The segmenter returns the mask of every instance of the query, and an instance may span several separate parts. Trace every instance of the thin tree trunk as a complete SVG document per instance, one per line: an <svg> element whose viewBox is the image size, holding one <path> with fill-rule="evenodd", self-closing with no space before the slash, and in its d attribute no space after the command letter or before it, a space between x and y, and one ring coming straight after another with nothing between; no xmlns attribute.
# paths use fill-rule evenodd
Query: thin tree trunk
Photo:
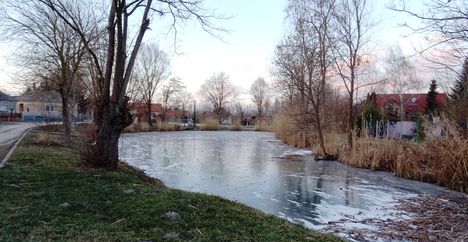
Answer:
<svg viewBox="0 0 468 242"><path fill-rule="evenodd" d="M61 90L60 95L61 93L62 105L63 127L64 129L64 139L65 143L69 143L71 139L71 122L69 105L69 101L67 95L62 92Z"/></svg>
<svg viewBox="0 0 468 242"><path fill-rule="evenodd" d="M318 118L317 123L319 138L320 146L325 160L326 158L327 160L328 155L326 151L325 145L324 142L324 137L323 135L321 122Z"/></svg>
<svg viewBox="0 0 468 242"><path fill-rule="evenodd" d="M147 107L147 114L148 122L149 126L152 126L152 122L151 111L151 103L150 101L146 103Z"/></svg>
<svg viewBox="0 0 468 242"><path fill-rule="evenodd" d="M325 159L327 159L328 155L325 148L324 139L320 117L320 111L318 105L318 104L314 105L313 105L315 113L316 118L316 122L317 130L319 135L319 139L320 147L322 151L323 157Z"/></svg>
<svg viewBox="0 0 468 242"><path fill-rule="evenodd" d="M353 97L353 93L350 93L350 96L348 102L348 112L349 110L348 117L348 144L351 149L353 146L353 138L354 122Z"/></svg>

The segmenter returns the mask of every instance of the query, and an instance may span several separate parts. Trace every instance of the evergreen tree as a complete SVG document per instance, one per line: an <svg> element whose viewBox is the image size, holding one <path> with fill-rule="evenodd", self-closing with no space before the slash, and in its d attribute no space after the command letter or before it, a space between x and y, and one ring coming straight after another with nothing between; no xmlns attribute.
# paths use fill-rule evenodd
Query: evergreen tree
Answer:
<svg viewBox="0 0 468 242"><path fill-rule="evenodd" d="M458 79L455 84L451 89L451 93L449 94L449 98L451 103L463 102L468 105L468 58L466 58L464 64L463 69Z"/></svg>
<svg viewBox="0 0 468 242"><path fill-rule="evenodd" d="M450 115L457 123L466 137L468 137L468 124L467 126L468 120L468 58L466 58L464 64L462 71L454 85L451 89L451 91L449 95Z"/></svg>
<svg viewBox="0 0 468 242"><path fill-rule="evenodd" d="M438 94L436 90L437 88L437 84L436 80L432 80L430 86L426 101L427 103L426 109L426 113L430 115L437 115L439 109L437 101L437 96Z"/></svg>

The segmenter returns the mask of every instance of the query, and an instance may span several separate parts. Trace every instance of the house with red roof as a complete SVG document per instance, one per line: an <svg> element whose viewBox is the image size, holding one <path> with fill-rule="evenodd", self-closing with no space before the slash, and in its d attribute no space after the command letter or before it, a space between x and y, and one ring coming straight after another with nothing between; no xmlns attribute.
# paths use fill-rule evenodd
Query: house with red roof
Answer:
<svg viewBox="0 0 468 242"><path fill-rule="evenodd" d="M156 122L159 120L165 120L168 122L181 122L184 118L191 117L191 113L188 111L183 111L178 109L174 109L164 110L162 104L156 103L151 103L150 110L151 108L151 118L152 122ZM132 103L129 108L131 113L134 117L134 122L147 122L148 118L147 119L148 108L147 104L143 103Z"/></svg>
<svg viewBox="0 0 468 242"><path fill-rule="evenodd" d="M426 113L427 105L427 101L428 93L394 94L379 94L373 93L367 96L366 105L374 107L379 114L380 118L371 120L366 120L365 126L367 134L376 137L404 138L411 139L417 137L418 123L418 117ZM439 109L443 110L447 102L447 95L444 93L438 93L436 99Z"/></svg>
<svg viewBox="0 0 468 242"><path fill-rule="evenodd" d="M129 108L131 113L134 117L134 120L137 122L147 121L148 119L147 115L148 113L148 107L146 103L131 103ZM161 115L162 111L162 105L158 103L151 103L150 106L151 116L152 122L156 122L157 118Z"/></svg>
<svg viewBox="0 0 468 242"><path fill-rule="evenodd" d="M377 94L373 93L368 97L368 101L373 102L379 111L383 116L384 119L392 121L416 121L417 117L425 113L427 106L427 93L397 94ZM444 93L438 93L436 97L436 101L441 109L445 107L447 100L447 95ZM404 114L401 115L403 110ZM403 117L403 120L400 119Z"/></svg>

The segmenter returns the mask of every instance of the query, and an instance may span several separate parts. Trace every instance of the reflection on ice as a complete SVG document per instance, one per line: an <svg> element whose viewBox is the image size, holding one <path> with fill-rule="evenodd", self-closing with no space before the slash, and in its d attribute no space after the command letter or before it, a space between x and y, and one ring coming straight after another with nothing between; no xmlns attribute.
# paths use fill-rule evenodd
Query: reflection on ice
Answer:
<svg viewBox="0 0 468 242"><path fill-rule="evenodd" d="M418 182L401 179L384 172L376 172L353 168L334 161L315 161L310 151L292 148L275 139L274 134L261 132L203 132L190 131L182 132L146 133L124 134L121 145L121 158L131 164L144 170L148 174L162 180L167 186L192 191L218 195L294 221L303 223L307 226L318 229L323 228L330 222L351 216L357 218L383 218L391 213L390 209L398 198L415 196L420 193L442 194L448 192L444 188ZM353 227L365 225L349 224L347 226Z"/></svg>

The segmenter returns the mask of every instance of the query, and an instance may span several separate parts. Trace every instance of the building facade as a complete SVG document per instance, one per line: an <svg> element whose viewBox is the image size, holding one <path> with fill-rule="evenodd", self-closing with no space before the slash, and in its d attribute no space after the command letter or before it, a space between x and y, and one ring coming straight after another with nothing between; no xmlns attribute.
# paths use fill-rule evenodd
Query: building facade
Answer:
<svg viewBox="0 0 468 242"><path fill-rule="evenodd" d="M16 109L18 113L21 113L24 121L33 122L50 122L61 121L63 120L62 111L62 103L60 94L54 91L48 91L32 90L34 91L29 91L19 96L16 105ZM76 107L70 109L72 114L76 112Z"/></svg>

